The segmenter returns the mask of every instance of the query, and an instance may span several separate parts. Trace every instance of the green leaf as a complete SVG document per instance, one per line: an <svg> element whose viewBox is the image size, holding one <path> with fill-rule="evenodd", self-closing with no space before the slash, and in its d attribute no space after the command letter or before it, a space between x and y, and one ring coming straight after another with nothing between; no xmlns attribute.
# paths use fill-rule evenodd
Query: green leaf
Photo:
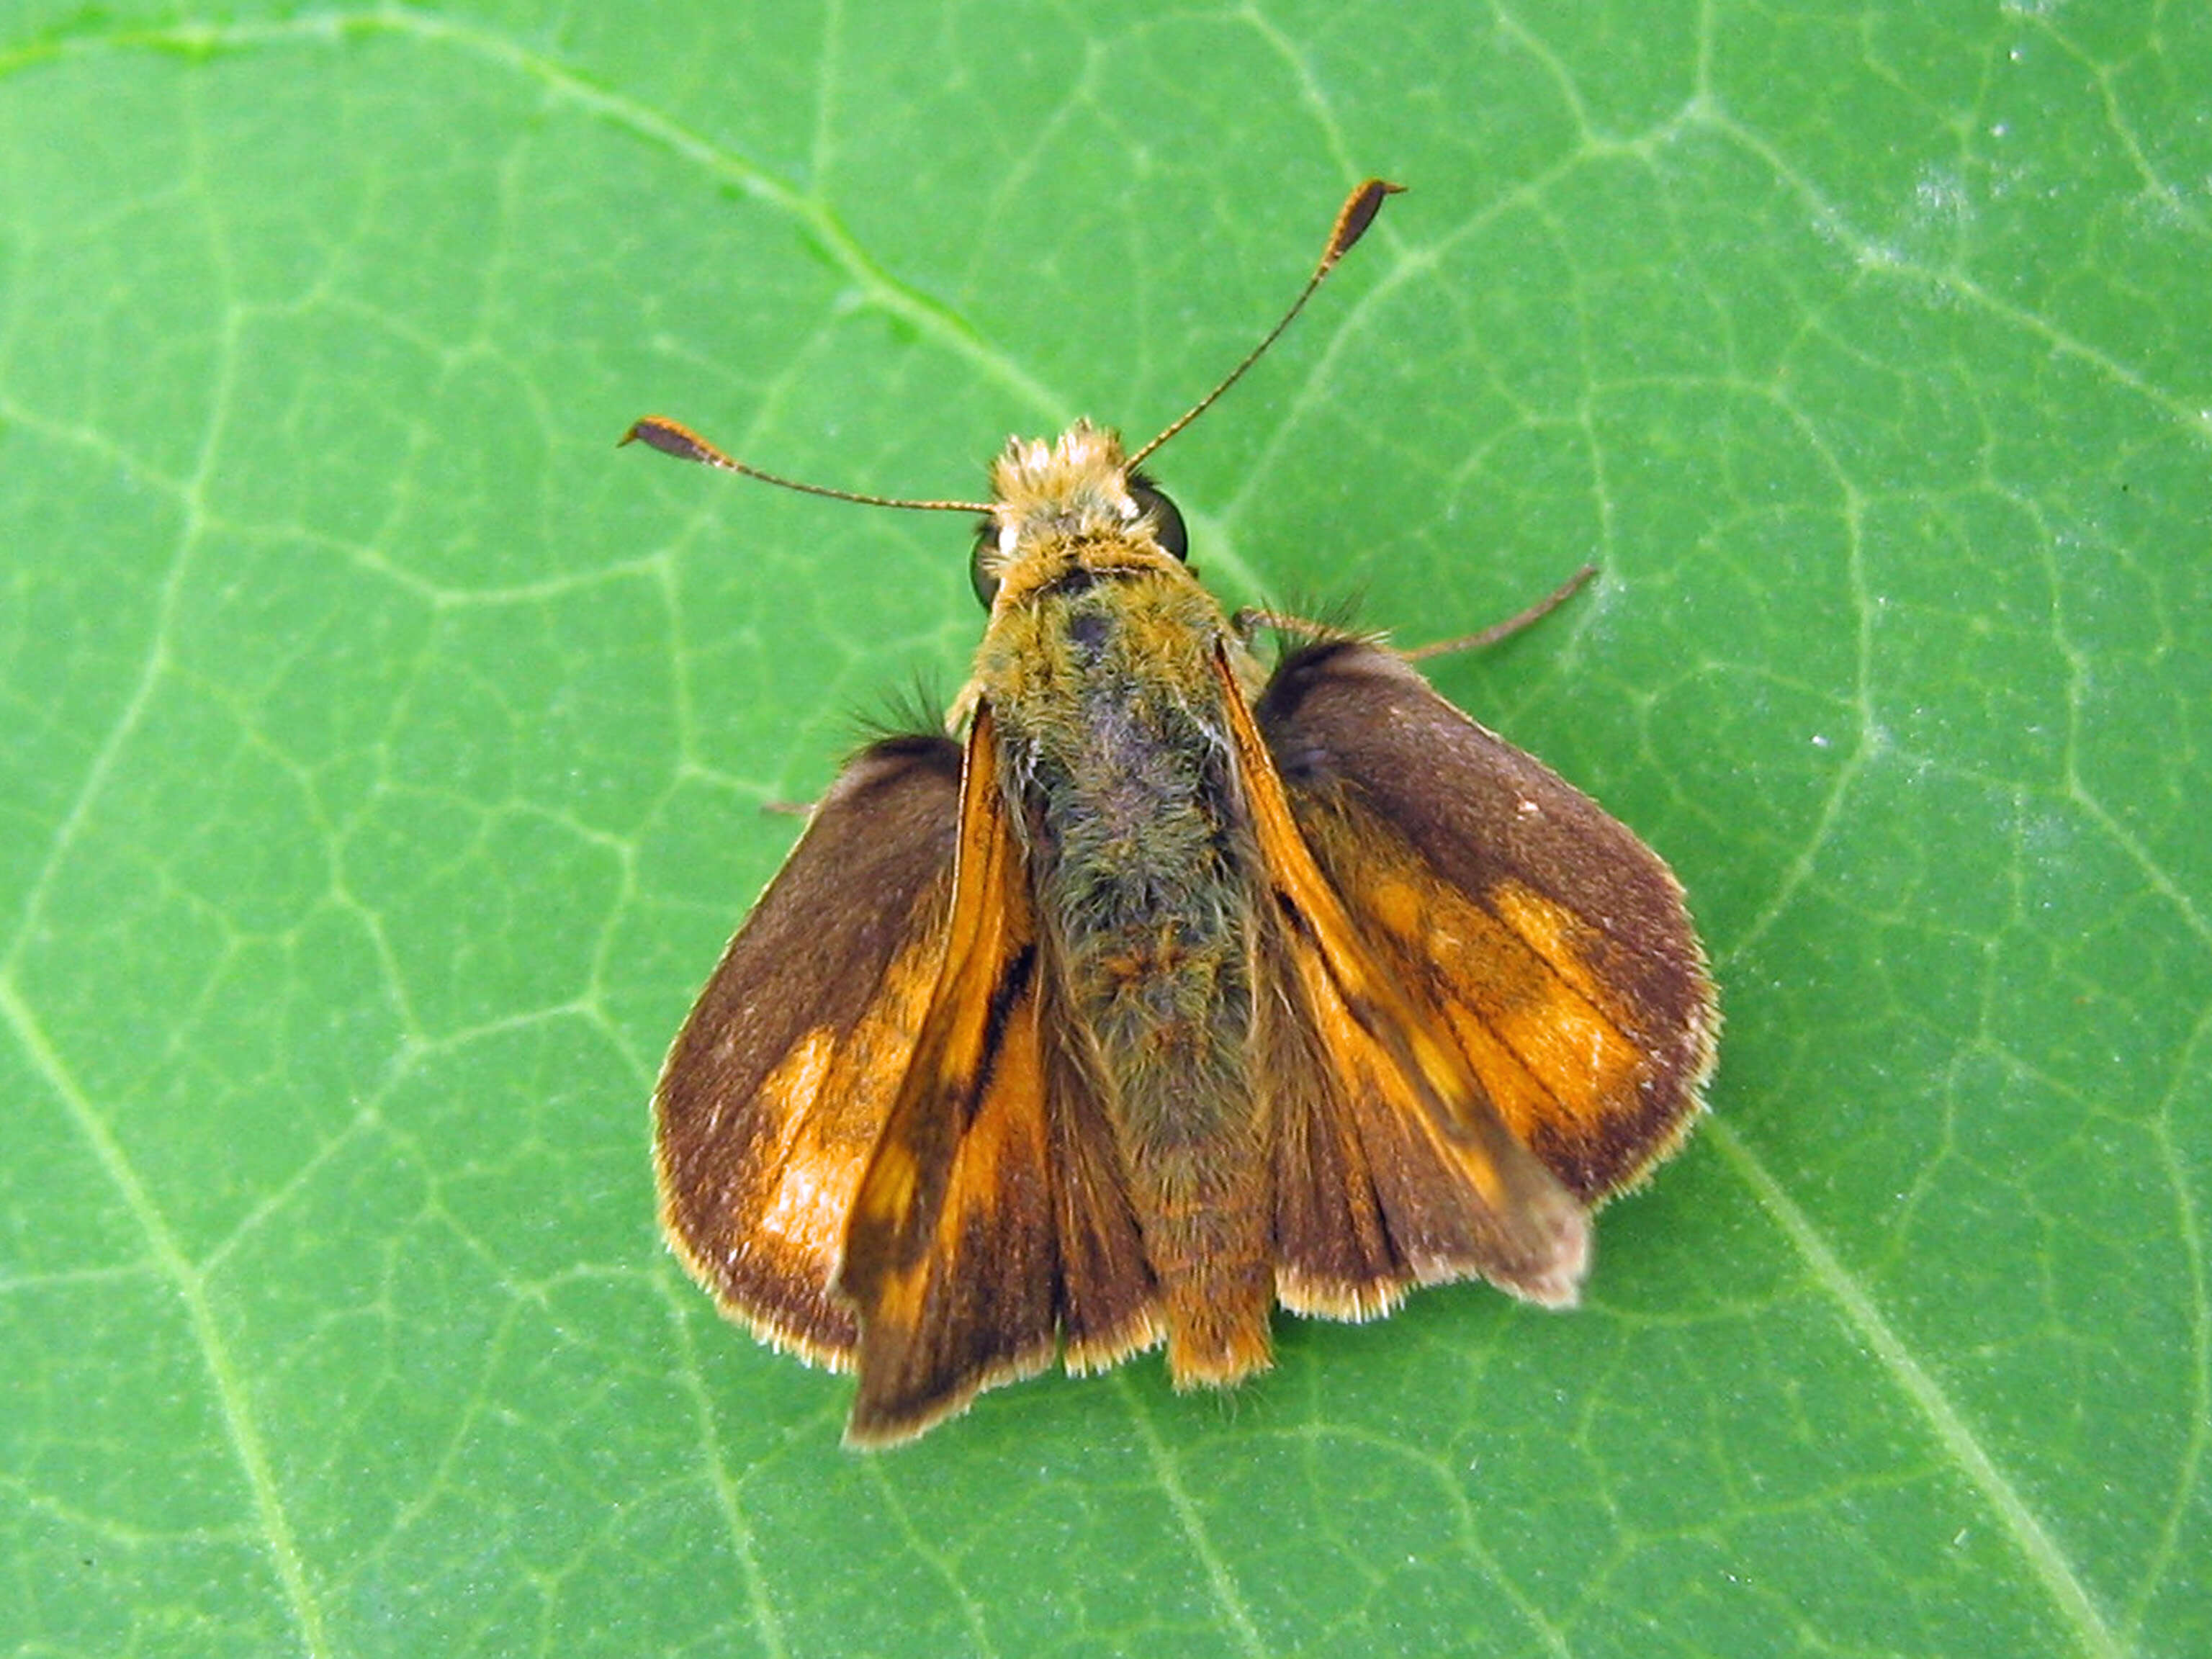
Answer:
<svg viewBox="0 0 2212 1659"><path fill-rule="evenodd" d="M2212 1649L2207 1022L2212 1019L2212 13L2200 6L1244 7L175 9L20 3L0 23L0 905L1 1647L32 1654L2162 1653ZM1350 597L1413 641L1479 627L1595 561L1594 589L1504 648L1434 665L1444 692L1595 793L1683 874L1713 950L1729 1018L1711 1123L1648 1190L1608 1212L1588 1306L1556 1318L1462 1286L1365 1328L1284 1321L1277 1370L1230 1398L1174 1396L1158 1362L1003 1390L908 1451L858 1458L836 1444L849 1385L754 1346L684 1279L656 1236L643 1105L663 1043L793 828L759 806L818 793L864 714L919 677L949 692L977 633L961 526L823 503L612 447L631 418L662 410L778 471L869 490L968 494L1006 431L1048 432L1077 413L1156 430L1252 342L1301 279L1344 188L1370 171L1412 185L1255 376L1159 459L1209 578L1231 604Z"/></svg>

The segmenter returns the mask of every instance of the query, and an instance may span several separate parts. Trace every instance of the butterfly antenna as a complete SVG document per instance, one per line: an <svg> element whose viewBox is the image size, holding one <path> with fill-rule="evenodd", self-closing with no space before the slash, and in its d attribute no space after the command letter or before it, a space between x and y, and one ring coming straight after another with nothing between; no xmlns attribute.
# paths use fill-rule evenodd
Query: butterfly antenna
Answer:
<svg viewBox="0 0 2212 1659"><path fill-rule="evenodd" d="M1187 411L1128 459L1127 465L1133 471L1148 457L1187 427L1236 384L1282 335L1338 261L1353 246L1373 222L1387 196L1402 191L1404 186L1370 178L1350 194L1337 216L1330 238L1311 276L1277 324L1223 380Z"/></svg>
<svg viewBox="0 0 2212 1659"><path fill-rule="evenodd" d="M730 457L708 441L683 425L664 417L648 416L634 423L617 446L640 441L658 451L684 459L727 471L792 490L859 504L910 510L943 511L988 515L991 504L961 501L895 498L808 483L765 471Z"/></svg>

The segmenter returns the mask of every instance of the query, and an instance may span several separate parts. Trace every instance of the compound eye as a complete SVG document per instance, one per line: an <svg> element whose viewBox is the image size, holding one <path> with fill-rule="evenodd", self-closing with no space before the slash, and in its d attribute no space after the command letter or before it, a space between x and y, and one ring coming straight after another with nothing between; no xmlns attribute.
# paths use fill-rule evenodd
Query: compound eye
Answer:
<svg viewBox="0 0 2212 1659"><path fill-rule="evenodd" d="M998 540L996 527L988 520L979 530L971 557L971 583L977 599L988 611L994 605L1000 584L995 568L998 553Z"/></svg>
<svg viewBox="0 0 2212 1659"><path fill-rule="evenodd" d="M1128 491L1140 514L1151 521L1156 539L1163 549L1180 562L1188 562L1188 537L1182 517L1172 501L1155 486L1148 477L1139 472L1128 479Z"/></svg>

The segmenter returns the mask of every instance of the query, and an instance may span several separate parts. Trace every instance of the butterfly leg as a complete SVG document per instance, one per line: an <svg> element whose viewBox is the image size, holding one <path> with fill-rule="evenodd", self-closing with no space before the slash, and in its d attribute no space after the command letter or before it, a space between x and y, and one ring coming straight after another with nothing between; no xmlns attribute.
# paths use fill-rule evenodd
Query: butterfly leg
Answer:
<svg viewBox="0 0 2212 1659"><path fill-rule="evenodd" d="M1485 649L1529 628L1570 599L1596 574L1596 566L1586 563L1552 592L1515 615L1474 633L1410 648L1397 648L1395 653L1409 662L1461 652ZM1236 612L1231 623L1248 650L1260 632L1271 630L1316 642L1347 639L1377 644L1381 638L1332 623L1261 608L1245 608Z"/></svg>
<svg viewBox="0 0 2212 1659"><path fill-rule="evenodd" d="M1400 654L1407 660L1416 661L1436 656L1486 648L1528 629L1566 602L1597 573L1595 564L1585 564L1549 594L1515 615L1474 633L1401 651Z"/></svg>

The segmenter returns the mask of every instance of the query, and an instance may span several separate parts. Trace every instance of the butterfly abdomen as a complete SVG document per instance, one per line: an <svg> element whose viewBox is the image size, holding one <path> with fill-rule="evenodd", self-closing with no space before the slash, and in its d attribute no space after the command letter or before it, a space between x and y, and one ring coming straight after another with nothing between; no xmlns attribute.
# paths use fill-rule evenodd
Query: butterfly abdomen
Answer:
<svg viewBox="0 0 2212 1659"><path fill-rule="evenodd" d="M1266 1363L1273 1292L1267 1138L1251 1073L1254 853L1237 791L1227 722L1207 664L1223 625L1218 611L1192 585L1142 576L1072 584L1037 598L1028 627L1030 671L987 686L1018 822L1026 825L1042 939L1078 1054L1103 1104L1168 1325L1170 1365L1179 1382L1228 1382Z"/></svg>

